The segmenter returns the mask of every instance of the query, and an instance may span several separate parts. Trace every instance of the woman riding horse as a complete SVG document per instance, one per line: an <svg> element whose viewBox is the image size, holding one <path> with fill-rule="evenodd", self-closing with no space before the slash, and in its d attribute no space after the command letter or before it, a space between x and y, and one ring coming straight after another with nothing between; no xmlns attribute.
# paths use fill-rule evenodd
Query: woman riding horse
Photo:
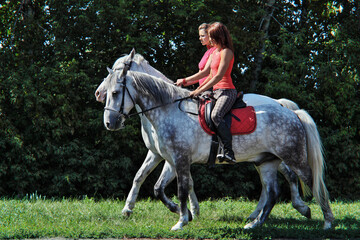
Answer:
<svg viewBox="0 0 360 240"><path fill-rule="evenodd" d="M234 61L234 54L232 40L228 30L224 24L217 22L210 25L209 34L210 40L212 44L216 49L212 54L209 61L211 61L210 70L210 74L203 84L201 85L195 90L190 93L191 98L199 95L203 92L213 87L214 98L217 100L211 114L211 118L216 128L216 132L222 142L224 147L224 151L223 155L218 155L218 158L225 160L231 163L237 163L232 148L232 135L230 131L230 128L223 119L225 115L231 108L235 102L237 96L237 92L231 78L231 73Z"/></svg>

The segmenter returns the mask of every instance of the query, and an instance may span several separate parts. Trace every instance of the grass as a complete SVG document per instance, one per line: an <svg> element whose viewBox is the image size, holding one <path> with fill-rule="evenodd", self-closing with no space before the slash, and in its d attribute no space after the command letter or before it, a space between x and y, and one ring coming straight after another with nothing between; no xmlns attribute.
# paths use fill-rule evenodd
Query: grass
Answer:
<svg viewBox="0 0 360 240"><path fill-rule="evenodd" d="M57 237L74 238L186 238L201 239L205 238L220 239L264 239L279 238L304 239L325 238L348 239L360 238L360 202L332 202L332 208L335 216L334 229L327 231L322 230L323 218L319 206L313 203L309 204L312 211L312 219L303 218L289 203L278 203L274 208L269 218L262 227L251 230L243 230L247 216L255 209L257 202L243 200L225 199L204 201L200 203L201 212L200 216L186 226L183 231L174 232L169 230L178 221L178 215L171 213L159 200L140 200L135 207L133 215L126 217L122 216L121 211L125 203L119 200L102 200L98 201L86 198L82 200L67 199L59 200L49 200L39 197L32 197L22 200L16 200L6 199L0 200L0 239L49 238Z"/></svg>

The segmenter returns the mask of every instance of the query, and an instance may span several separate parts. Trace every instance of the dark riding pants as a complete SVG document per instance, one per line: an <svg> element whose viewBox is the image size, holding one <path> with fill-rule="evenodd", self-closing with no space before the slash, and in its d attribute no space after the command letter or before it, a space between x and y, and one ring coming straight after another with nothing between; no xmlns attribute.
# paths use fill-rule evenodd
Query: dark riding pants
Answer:
<svg viewBox="0 0 360 240"><path fill-rule="evenodd" d="M214 97L216 100L216 102L211 114L211 116L212 120L216 127L218 126L223 119L226 113L230 111L237 97L237 93L236 89L218 89L214 91Z"/></svg>

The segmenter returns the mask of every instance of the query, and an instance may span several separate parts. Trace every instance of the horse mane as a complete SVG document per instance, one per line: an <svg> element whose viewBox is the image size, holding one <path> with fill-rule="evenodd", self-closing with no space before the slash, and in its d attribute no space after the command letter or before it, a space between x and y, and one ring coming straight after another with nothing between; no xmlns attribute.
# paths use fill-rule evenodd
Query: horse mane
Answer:
<svg viewBox="0 0 360 240"><path fill-rule="evenodd" d="M133 58L132 61L144 70L144 72L162 79L162 80L166 81L170 83L173 83L173 81L169 79L162 73L150 65L148 61L140 54L136 53ZM123 66L124 62L128 60L128 55L123 55L123 56L116 60L114 64L112 69L114 70L119 69L125 67Z"/></svg>
<svg viewBox="0 0 360 240"><path fill-rule="evenodd" d="M177 99L189 96L189 90L183 89L178 87L174 85L174 82L169 79L163 74L159 71L150 65L146 59L140 54L135 54L132 60L129 59L129 55L124 55L116 60L112 68L117 74L121 73L115 70L120 70L124 67L124 63L132 61L132 63L137 65L145 71L143 72L133 71L129 70L127 74L133 77L135 86L142 95L146 95L151 97L156 103L161 104L166 104L171 102ZM116 84L114 81L118 79L119 75L111 80L107 84L107 88L112 84Z"/></svg>
<svg viewBox="0 0 360 240"><path fill-rule="evenodd" d="M189 90L188 90L175 86L172 82L170 83L161 79L145 73L137 72L133 71L129 71L128 74L132 76L134 80L135 87L142 95L146 95L151 97L156 103L161 104L165 104L170 103L177 99L189 96Z"/></svg>
<svg viewBox="0 0 360 240"><path fill-rule="evenodd" d="M118 58L114 63L112 67L113 72L114 71L119 69L124 68L125 65L124 64L127 60L128 59L128 55L126 54L122 54L121 57Z"/></svg>

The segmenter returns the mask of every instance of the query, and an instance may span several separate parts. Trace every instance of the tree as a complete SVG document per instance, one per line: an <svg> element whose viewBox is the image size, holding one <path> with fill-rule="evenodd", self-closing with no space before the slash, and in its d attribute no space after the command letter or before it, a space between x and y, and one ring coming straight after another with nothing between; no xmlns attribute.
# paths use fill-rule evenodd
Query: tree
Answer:
<svg viewBox="0 0 360 240"><path fill-rule="evenodd" d="M250 83L250 90L255 92L257 83L259 80L259 75L262 68L263 56L263 55L265 51L265 42L268 37L268 34L270 22L271 19L274 11L274 8L275 0L268 0L267 4L266 5L266 12L261 22L260 30L263 34L263 37L260 39L259 44L259 49L255 56L256 67L254 73L254 78Z"/></svg>
<svg viewBox="0 0 360 240"><path fill-rule="evenodd" d="M359 2L343 0L329 1L269 1L265 3L257 0L224 2L217 0L204 1L172 0L109 1L71 0L62 1L48 0L18 0L0 3L0 151L2 158L0 165L0 194L8 196L23 196L36 191L40 194L50 196L101 196L124 197L130 187L133 176L145 157L146 150L141 138L139 118L127 120L127 127L122 131L113 133L105 130L102 122L103 106L94 101L93 92L107 74L106 68L124 53L129 53L133 47L156 68L172 79L197 72L197 64L204 51L198 41L198 26L204 22L222 21L232 33L235 50L235 63L232 76L238 90L248 92L252 90L276 98L285 97L295 101L303 108L308 110L317 123L325 146L328 166L326 174L331 197L357 199L360 186L358 178L360 149L359 124L359 55L360 43L359 30ZM222 166L210 171L204 166L192 166L195 188L200 198L232 196L245 196L258 198L260 183L251 164L241 164L235 167ZM159 173L160 168L141 189L144 197L152 194L152 187ZM175 194L175 188L171 187L170 192ZM225 185L226 191L220 192Z"/></svg>
<svg viewBox="0 0 360 240"><path fill-rule="evenodd" d="M267 46L266 57L267 63L262 72L266 79L266 94L276 97L284 96L299 103L301 107L308 109L318 124L325 148L328 163L327 176L330 192L336 196L351 197L347 192L352 192L349 187L359 186L359 180L354 173L359 171L359 124L357 118L359 114L358 104L359 100L359 62L357 57L360 49L359 40L359 34L354 32L352 28L358 28L357 16L358 8L358 3L347 1L316 1L308 2L303 0L303 5L289 2L278 9L288 9L292 12L300 12L300 17L281 21L285 23L281 27L281 31L276 33ZM340 181L344 184L341 188L335 187ZM278 18L283 17L275 12ZM299 18L301 24L296 24Z"/></svg>

